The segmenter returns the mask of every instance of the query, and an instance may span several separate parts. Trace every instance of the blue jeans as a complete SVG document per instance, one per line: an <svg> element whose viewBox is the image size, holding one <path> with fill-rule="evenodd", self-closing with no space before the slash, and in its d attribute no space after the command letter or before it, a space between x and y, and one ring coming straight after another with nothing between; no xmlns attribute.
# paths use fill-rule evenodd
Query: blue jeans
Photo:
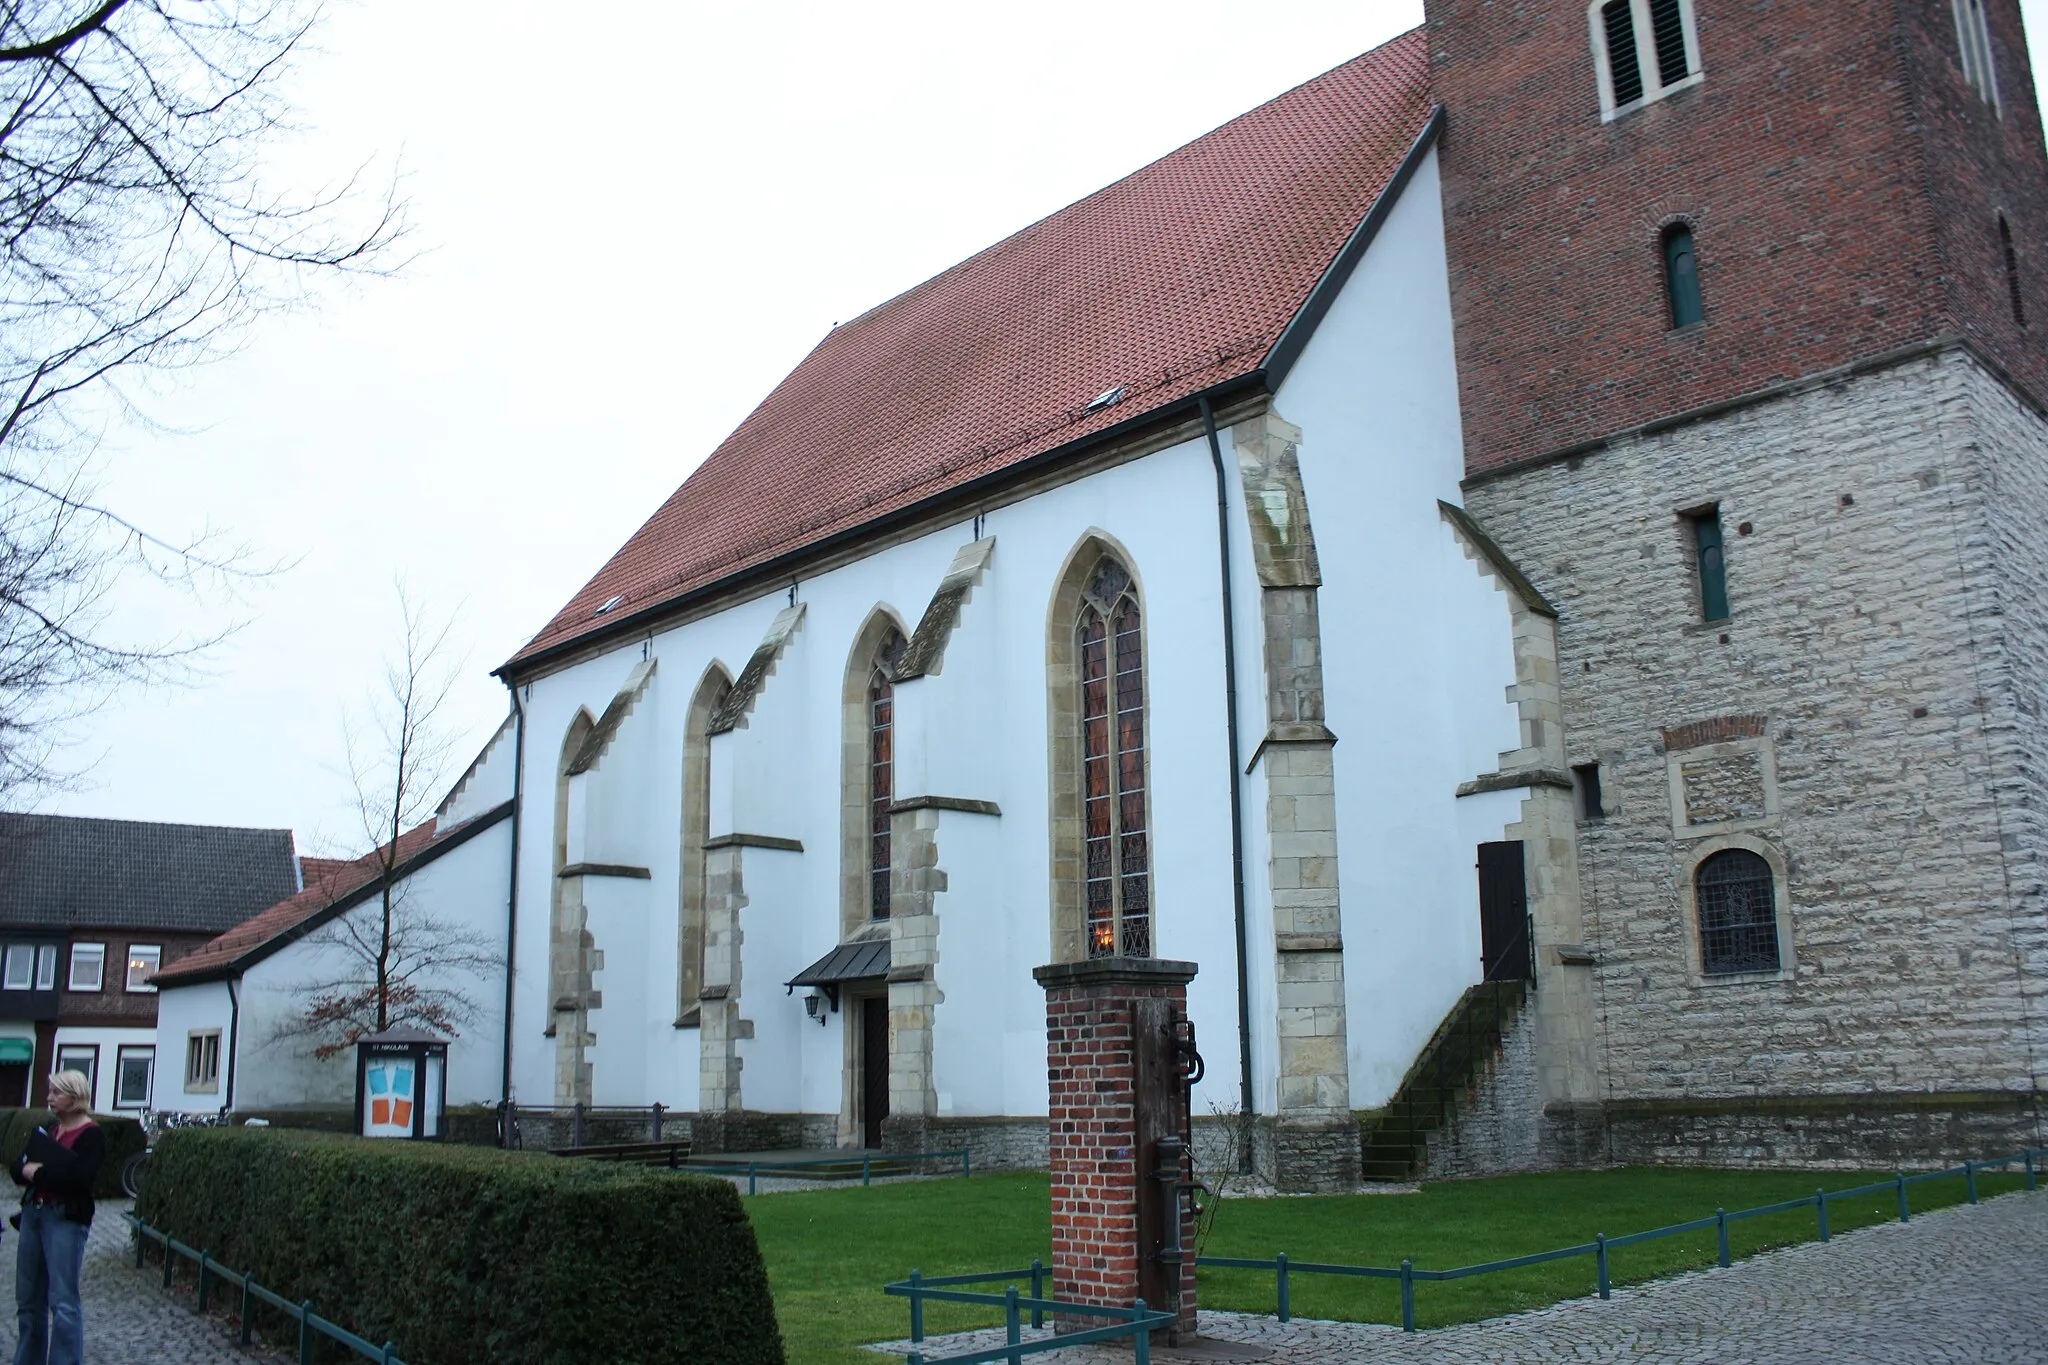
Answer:
<svg viewBox="0 0 2048 1365"><path fill-rule="evenodd" d="M65 1220L62 1207L32 1203L23 1208L17 1256L18 1343L13 1365L82 1365L84 1352L82 1313L79 1285L88 1227Z"/></svg>

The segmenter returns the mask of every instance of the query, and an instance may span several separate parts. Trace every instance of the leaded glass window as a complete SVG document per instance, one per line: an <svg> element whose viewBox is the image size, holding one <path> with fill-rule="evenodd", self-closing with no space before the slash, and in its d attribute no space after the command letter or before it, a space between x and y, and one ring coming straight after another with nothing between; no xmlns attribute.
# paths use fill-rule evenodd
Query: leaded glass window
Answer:
<svg viewBox="0 0 2048 1365"><path fill-rule="evenodd" d="M906 644L899 631L889 628L872 661L868 692L869 740L870 882L870 914L873 919L886 919L890 916L892 851L890 806L893 800L893 676Z"/></svg>
<svg viewBox="0 0 2048 1365"><path fill-rule="evenodd" d="M1773 874L1766 860L1754 852L1732 848L1712 855L1701 863L1695 876L1703 974L1779 971L1781 961Z"/></svg>
<svg viewBox="0 0 2048 1365"><path fill-rule="evenodd" d="M1084 903L1087 954L1091 957L1152 956L1150 905L1144 662L1139 601L1129 573L1113 556L1103 555L1085 588L1076 629L1080 665L1084 847Z"/></svg>

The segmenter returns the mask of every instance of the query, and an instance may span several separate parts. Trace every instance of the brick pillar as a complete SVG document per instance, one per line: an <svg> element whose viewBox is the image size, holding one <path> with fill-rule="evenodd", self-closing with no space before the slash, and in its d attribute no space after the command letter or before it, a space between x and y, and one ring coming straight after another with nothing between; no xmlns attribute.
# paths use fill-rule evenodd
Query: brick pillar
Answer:
<svg viewBox="0 0 2048 1365"><path fill-rule="evenodd" d="M1115 958L1038 967L1033 974L1047 992L1050 1169L1053 1266L1057 1297L1073 1302L1128 1306L1142 1296L1150 1309L1179 1313L1168 1341L1193 1337L1197 1327L1192 1205L1183 1202L1179 1241L1184 1253L1178 1269L1160 1258L1167 1190L1152 1178L1158 1165L1153 1143L1159 1137L1187 1134L1186 1094L1172 1050L1171 1023L1186 1016L1186 985L1198 971L1194 963L1149 959ZM1062 1327L1106 1326L1107 1320L1076 1318Z"/></svg>

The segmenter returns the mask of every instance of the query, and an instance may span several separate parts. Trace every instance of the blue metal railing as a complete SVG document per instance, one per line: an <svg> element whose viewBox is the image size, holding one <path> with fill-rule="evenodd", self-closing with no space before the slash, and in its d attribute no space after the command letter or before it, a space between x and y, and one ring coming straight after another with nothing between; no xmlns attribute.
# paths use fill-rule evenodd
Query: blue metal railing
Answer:
<svg viewBox="0 0 2048 1365"><path fill-rule="evenodd" d="M1812 1196L1736 1211L1717 1209L1714 1216L1612 1238L1597 1233L1592 1242L1447 1270L1421 1270L1405 1258L1398 1267L1366 1267L1292 1261L1283 1253L1270 1260L1200 1256L1196 1264L1206 1267L1269 1270L1276 1272L1278 1316L1283 1323L1291 1320L1291 1277L1296 1274L1326 1274L1399 1281L1403 1331L1415 1332L1415 1286L1418 1282L1455 1280L1586 1255L1595 1258L1599 1298L1611 1298L1609 1252L1621 1247L1710 1228L1717 1232L1717 1263L1724 1268L1732 1263L1728 1225L1740 1220L1806 1208L1815 1209L1820 1241L1830 1241L1828 1202L1883 1192L1895 1192L1899 1221L1910 1221L1909 1185L1959 1175L1965 1178L1967 1203L1978 1203L1977 1173L2023 1163L2027 1190L2037 1188L2037 1159L2048 1154L2048 1149L2030 1149L2007 1157L1965 1162L1960 1166L1908 1175L1902 1171L1890 1180L1837 1191L1818 1189Z"/></svg>
<svg viewBox="0 0 2048 1365"><path fill-rule="evenodd" d="M171 1288L176 1255L195 1262L198 1268L196 1311L203 1314L208 1308L210 1290L217 1281L223 1288L239 1291L239 1343L246 1347L252 1343L252 1303L263 1302L284 1312L298 1323L298 1360L301 1365L312 1365L315 1336L324 1336L381 1365L404 1365L391 1341L378 1346L314 1312L312 1299L295 1303L254 1282L250 1272L235 1273L213 1260L205 1250L194 1250L128 1212L123 1214L136 1233L136 1267L143 1268L146 1240L153 1240L165 1246L163 1287Z"/></svg>
<svg viewBox="0 0 2048 1365"><path fill-rule="evenodd" d="M1132 1338L1135 1365L1150 1365L1150 1333L1175 1322L1177 1314L1152 1311L1141 1297L1130 1307L1074 1303L1044 1297L1048 1271L1036 1259L1028 1270L990 1272L927 1278L914 1269L907 1280L884 1285L884 1293L909 1299L912 1343L921 1344L924 1339L924 1306L927 1301L963 1303L1004 1308L1005 1345L942 1357L929 1357L914 1349L908 1355L906 1365L982 1365L986 1362L1006 1362L1017 1365L1024 1357L1094 1342ZM1116 1319L1111 1326L1057 1334L1027 1343L1022 1341L1023 1314L1028 1310L1032 1328L1042 1328L1046 1312L1068 1317L1096 1317ZM1022 1297L1013 1283L1001 1295L960 1290L952 1286L1028 1278L1032 1281L1032 1294Z"/></svg>
<svg viewBox="0 0 2048 1365"><path fill-rule="evenodd" d="M685 1173L709 1174L736 1178L743 1173L747 1178L749 1196L756 1195L758 1179L764 1177L803 1178L808 1171L835 1170L850 1172L856 1158L850 1153L844 1157L770 1162L708 1159L692 1159L678 1168ZM950 1149L941 1151L900 1153L860 1153L861 1185L870 1186L876 1165L884 1167L884 1177L890 1173L886 1168L899 1163L921 1160L958 1160L961 1178L971 1178L971 1157L968 1149Z"/></svg>

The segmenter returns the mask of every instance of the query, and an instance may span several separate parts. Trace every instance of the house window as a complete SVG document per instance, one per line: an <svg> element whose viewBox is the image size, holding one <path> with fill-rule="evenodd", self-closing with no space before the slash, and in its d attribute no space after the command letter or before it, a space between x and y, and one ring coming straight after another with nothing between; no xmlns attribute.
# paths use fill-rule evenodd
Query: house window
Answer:
<svg viewBox="0 0 2048 1365"><path fill-rule="evenodd" d="M1726 620L1730 614L1721 524L1718 507L1688 516L1693 536L1701 618L1704 623Z"/></svg>
<svg viewBox="0 0 2048 1365"><path fill-rule="evenodd" d="M2007 218L2001 212L1997 220L2001 243L2011 314L2015 323L2023 329L2027 326L2025 311L2020 287L2019 268L2012 232Z"/></svg>
<svg viewBox="0 0 2048 1365"><path fill-rule="evenodd" d="M1778 971L1781 963L1775 887L1771 866L1759 854L1743 849L1726 849L1705 859L1694 873L1702 974L1707 975Z"/></svg>
<svg viewBox="0 0 2048 1365"><path fill-rule="evenodd" d="M118 1050L117 1067L113 1100L114 1109L145 1109L149 1107L153 1089L154 1046L121 1045Z"/></svg>
<svg viewBox="0 0 2048 1365"><path fill-rule="evenodd" d="M220 1034L218 1030L192 1032L188 1034L185 1088L188 1092L217 1091L220 1060Z"/></svg>
<svg viewBox="0 0 2048 1365"><path fill-rule="evenodd" d="M98 1045L60 1045L56 1050L56 1072L77 1071L87 1078L91 1095L97 1099L97 1069Z"/></svg>
<svg viewBox="0 0 2048 1365"><path fill-rule="evenodd" d="M0 976L0 987L10 991L30 989L34 983L36 962L36 949L34 945L12 944L6 948L4 963L4 976Z"/></svg>
<svg viewBox="0 0 2048 1365"><path fill-rule="evenodd" d="M127 962L126 989L132 992L153 992L156 988L149 983L149 977L160 969L162 950L159 945L130 945Z"/></svg>
<svg viewBox="0 0 2048 1365"><path fill-rule="evenodd" d="M1573 766L1572 771L1575 788L1578 794L1581 818L1586 821L1596 821L1604 819L1606 815L1601 784L1600 765L1596 762Z"/></svg>
<svg viewBox="0 0 2048 1365"><path fill-rule="evenodd" d="M1144 672L1139 602L1130 574L1113 556L1103 555L1084 590L1076 631L1079 657L1083 824L1083 903L1088 957L1151 957Z"/></svg>
<svg viewBox="0 0 2048 1365"><path fill-rule="evenodd" d="M90 943L73 944L68 989L75 992L95 992L102 990L105 964L105 945Z"/></svg>
<svg viewBox="0 0 2048 1365"><path fill-rule="evenodd" d="M1999 99L1985 0L1953 0L1958 33L1959 51L1962 70L1968 84L1997 111Z"/></svg>
<svg viewBox="0 0 2048 1365"><path fill-rule="evenodd" d="M1608 120L1699 81L1703 73L1691 0L1595 0L1588 14L1603 117Z"/></svg>
<svg viewBox="0 0 2048 1365"><path fill-rule="evenodd" d="M870 666L867 700L868 731L869 877L869 909L871 919L883 920L890 916L892 851L890 806L893 800L893 675L906 644L901 634L892 628L886 634Z"/></svg>
<svg viewBox="0 0 2048 1365"><path fill-rule="evenodd" d="M1664 270L1670 325L1675 330L1703 321L1703 308L1693 235L1689 228L1682 224L1671 227L1663 236Z"/></svg>
<svg viewBox="0 0 2048 1365"><path fill-rule="evenodd" d="M56 945L41 945L36 950L35 990L48 991L55 989L56 976L59 953Z"/></svg>

